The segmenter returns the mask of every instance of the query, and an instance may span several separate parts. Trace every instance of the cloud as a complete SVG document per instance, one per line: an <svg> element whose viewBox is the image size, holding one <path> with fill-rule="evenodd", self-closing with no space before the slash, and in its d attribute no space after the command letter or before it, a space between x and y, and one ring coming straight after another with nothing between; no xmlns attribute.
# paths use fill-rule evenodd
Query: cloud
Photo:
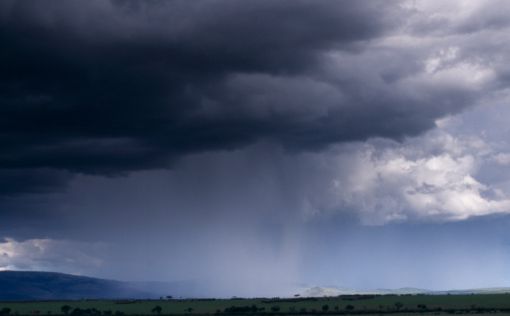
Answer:
<svg viewBox="0 0 510 316"><path fill-rule="evenodd" d="M173 167L176 161L189 154L220 150L234 150L261 142L273 143L295 152L323 150L334 144L383 137L399 140L422 133L434 127L435 120L446 115L457 113L474 104L488 92L498 88L493 84L499 77L481 52L471 59L462 39L447 45L440 37L418 44L422 35L410 32L403 25L416 22L408 13L413 9L396 2L391 4L357 1L346 5L333 1L259 1L242 5L229 1L150 1L142 4L130 1L70 1L65 4L5 1L2 5L0 38L4 44L0 81L0 144L3 148L0 164L4 169L35 171L47 170L104 175L124 175L133 171ZM37 190L57 190L56 181L50 176ZM32 192L34 187L17 187L20 193ZM15 182L22 182L24 178L21 174Z"/></svg>
<svg viewBox="0 0 510 316"><path fill-rule="evenodd" d="M443 119L488 102L504 102L507 48L501 42L505 26L487 27L484 21L477 32L460 32L460 25L475 15L493 19L486 4L453 3L465 14L451 14L440 2L395 2L391 5L360 1L345 6L333 1L258 1L248 5L219 1L153 1L141 3L129 1L69 1L64 4L2 1L0 38L4 44L0 76L0 161L2 218L12 220L37 213L52 219L108 212L105 207L72 205L98 193L92 189L104 182L104 193L117 186L133 192L139 190L134 179L146 184L167 176L173 185L174 213L191 214L230 212L276 214L299 213L305 217L325 210L358 211L380 223L405 218L440 218L451 220L506 210L504 194L496 194L489 180L479 176L480 156L465 143L474 140L443 129L451 138L424 133L445 123ZM114 218L121 212L136 213L132 205L145 209L146 198L139 197L140 202L113 208ZM206 208L191 197L199 186L211 199ZM428 19L446 20L445 32L425 28ZM168 202L154 194L146 193L163 205ZM113 203L116 198L101 196L100 201ZM67 187L70 193L48 196ZM154 191L168 197L169 193L151 186ZM128 176L119 182L109 176ZM502 161L503 156L494 156L493 161ZM274 188L270 193L257 187ZM445 144L424 145L427 141Z"/></svg>
<svg viewBox="0 0 510 316"><path fill-rule="evenodd" d="M510 154L508 153L497 153L493 158L494 161L499 164L502 165L507 166L505 165L510 165Z"/></svg>
<svg viewBox="0 0 510 316"><path fill-rule="evenodd" d="M0 243L0 270L24 270L47 271L59 271L77 274L82 274L84 270L89 271L100 268L103 262L99 255L107 249L106 245L102 243L88 243L72 241L48 239L29 239L20 241L10 238L4 238Z"/></svg>
<svg viewBox="0 0 510 316"><path fill-rule="evenodd" d="M408 220L443 221L455 221L489 214L510 213L510 199L496 188L482 183L476 179L479 166L494 155L490 147L480 139L456 137L442 131L436 131L420 139L416 139L399 147L379 148L368 144L353 155L356 162L352 164L350 172L341 176L334 182L339 196L339 203L345 207L358 210L362 221L367 224L382 224L395 221L400 222Z"/></svg>
<svg viewBox="0 0 510 316"><path fill-rule="evenodd" d="M68 181L72 178L72 174L61 170L56 170L45 168L23 169L24 168L14 169L5 168L5 169L0 168L0 196L9 196L16 195L20 192L35 194L43 194L50 193L56 190L60 190L63 186L67 185Z"/></svg>
<svg viewBox="0 0 510 316"><path fill-rule="evenodd" d="M420 33L436 34L446 36L454 34L465 34L498 30L510 26L505 11L508 7L508 2L504 1L493 1L490 5L483 1L466 1L462 0L445 2L433 0L432 1L422 0L416 1L404 1L403 6L413 12L410 25L413 30Z"/></svg>

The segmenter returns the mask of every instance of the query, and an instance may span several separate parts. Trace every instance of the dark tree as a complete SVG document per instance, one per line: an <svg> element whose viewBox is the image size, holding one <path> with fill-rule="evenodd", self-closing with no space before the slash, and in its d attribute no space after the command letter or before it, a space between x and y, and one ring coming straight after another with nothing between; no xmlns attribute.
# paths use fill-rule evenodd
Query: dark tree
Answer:
<svg viewBox="0 0 510 316"><path fill-rule="evenodd" d="M272 306L271 309L272 312L279 312L280 311L280 307L278 306Z"/></svg>
<svg viewBox="0 0 510 316"><path fill-rule="evenodd" d="M7 308L2 308L0 311L0 315L4 316L5 315L9 315L11 313L11 309L6 307Z"/></svg>
<svg viewBox="0 0 510 316"><path fill-rule="evenodd" d="M79 308L75 308L71 313L71 315L75 316L79 316L85 314L85 310L84 312L83 310Z"/></svg>
<svg viewBox="0 0 510 316"><path fill-rule="evenodd" d="M400 302L397 302L394 304L398 311L399 310L403 307L403 304Z"/></svg>
<svg viewBox="0 0 510 316"><path fill-rule="evenodd" d="M348 305L344 308L349 311L354 310L354 306L349 304L350 305Z"/></svg>
<svg viewBox="0 0 510 316"><path fill-rule="evenodd" d="M155 306L152 310L152 313L155 313L159 315L161 313L162 309L162 307L158 305L159 306Z"/></svg>
<svg viewBox="0 0 510 316"><path fill-rule="evenodd" d="M329 305L326 304L322 306L322 310L323 312L327 312L329 309Z"/></svg>
<svg viewBox="0 0 510 316"><path fill-rule="evenodd" d="M67 305L63 305L61 308L61 311L65 314L67 315L70 311L71 310L71 306Z"/></svg>

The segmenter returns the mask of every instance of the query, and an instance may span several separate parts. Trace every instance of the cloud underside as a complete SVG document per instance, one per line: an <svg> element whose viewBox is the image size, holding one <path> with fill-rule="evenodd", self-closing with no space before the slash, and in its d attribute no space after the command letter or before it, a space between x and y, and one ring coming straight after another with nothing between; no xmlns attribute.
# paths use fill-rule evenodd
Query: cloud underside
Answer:
<svg viewBox="0 0 510 316"><path fill-rule="evenodd" d="M97 255L104 252L107 248L107 244L97 243L87 243L62 240L42 239L31 239L19 241L9 238L0 241L0 271L5 270L63 271L68 273L81 274L84 269L97 268L102 265L102 260Z"/></svg>
<svg viewBox="0 0 510 316"><path fill-rule="evenodd" d="M433 147L428 153L408 142L426 142L419 135L438 127L439 119L457 114L504 92L510 73L504 59L508 50L500 43L509 25L500 12L486 5L457 2L447 10L433 1L383 3L353 0L349 5L335 1L257 1L246 3L219 1L98 1L53 3L5 1L0 4L0 39L2 43L0 77L0 194L9 197L32 193L44 194L62 190L79 174L102 176L128 175L132 172L172 168L192 154L203 155L210 152L250 150L254 148L283 148L286 155L325 155L329 169L336 168L337 178L323 177L324 184L309 189L308 213L345 209L358 209L363 222L373 224L423 217L458 221L472 216L509 212L509 203L504 194L476 179L480 159L506 162L508 157L492 152L480 158L469 144L454 152L446 145ZM353 142L361 147L340 157L331 154L331 150ZM350 171L335 167L347 155L354 155L349 159ZM399 141L388 147L372 141L381 138ZM316 195L317 188L324 188L331 196Z"/></svg>
<svg viewBox="0 0 510 316"><path fill-rule="evenodd" d="M331 144L380 136L396 139L418 134L432 127L437 118L460 111L474 102L481 85L490 79L491 72L486 66L457 56L441 65L441 56L437 56L432 70L424 53L439 54L430 47L395 47L383 40L400 26L391 20L396 16L405 25L405 10L397 6L357 2L346 6L328 1L318 3L306 1L274 3L262 1L247 5L223 1L200 1L193 3L177 1L138 4L127 1L50 4L7 2L3 5L1 40L4 44L0 81L2 168L54 168L86 173L111 174L169 166L172 160L188 153L237 148L259 141L275 142L293 150L318 150ZM465 78L466 73L479 70L480 78Z"/></svg>

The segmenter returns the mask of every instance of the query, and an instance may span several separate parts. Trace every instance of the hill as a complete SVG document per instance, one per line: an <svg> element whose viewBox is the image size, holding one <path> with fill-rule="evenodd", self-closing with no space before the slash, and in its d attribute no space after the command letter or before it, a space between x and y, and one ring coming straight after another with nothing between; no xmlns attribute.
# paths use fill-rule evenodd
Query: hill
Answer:
<svg viewBox="0 0 510 316"><path fill-rule="evenodd" d="M0 271L0 300L52 300L59 299L70 300L87 298L88 299L145 298L152 298L157 297L157 294L144 291L137 288L132 284L125 282L80 276L59 273L47 272L11 271Z"/></svg>
<svg viewBox="0 0 510 316"><path fill-rule="evenodd" d="M126 282L51 272L15 271L0 271L0 301L58 300L103 299L153 299L170 295L176 298L199 298L209 297L201 286L197 283L188 281L174 282ZM434 295L457 294L457 295L510 293L510 288L493 288L462 290L440 291L432 291L412 288L368 290L362 291L332 287L317 287L303 288L293 293L299 293L301 297L332 297L342 295L352 295L373 294L377 295L392 294L396 295L411 294L423 294Z"/></svg>
<svg viewBox="0 0 510 316"><path fill-rule="evenodd" d="M483 294L501 294L510 293L510 287L501 287L472 289L454 290L437 291L424 289L412 288L386 289L362 290L358 290L345 288L329 287L323 287L315 286L299 290L299 294L303 297L330 297L342 295L414 295L418 294L437 295L445 295L449 294L454 295Z"/></svg>

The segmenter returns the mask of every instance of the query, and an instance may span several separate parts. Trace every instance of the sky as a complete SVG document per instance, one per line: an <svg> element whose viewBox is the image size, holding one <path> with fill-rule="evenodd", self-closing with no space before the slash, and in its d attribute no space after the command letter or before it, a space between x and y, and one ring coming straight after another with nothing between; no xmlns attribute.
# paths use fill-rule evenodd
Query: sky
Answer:
<svg viewBox="0 0 510 316"><path fill-rule="evenodd" d="M218 0L153 0L27 1L3 0L0 7L0 270L45 270L131 281L194 281L210 296L282 295L298 287L321 286L362 289L413 287L439 290L501 286L510 286L510 87L510 2L501 0L329 1L316 0L248 1Z"/></svg>

